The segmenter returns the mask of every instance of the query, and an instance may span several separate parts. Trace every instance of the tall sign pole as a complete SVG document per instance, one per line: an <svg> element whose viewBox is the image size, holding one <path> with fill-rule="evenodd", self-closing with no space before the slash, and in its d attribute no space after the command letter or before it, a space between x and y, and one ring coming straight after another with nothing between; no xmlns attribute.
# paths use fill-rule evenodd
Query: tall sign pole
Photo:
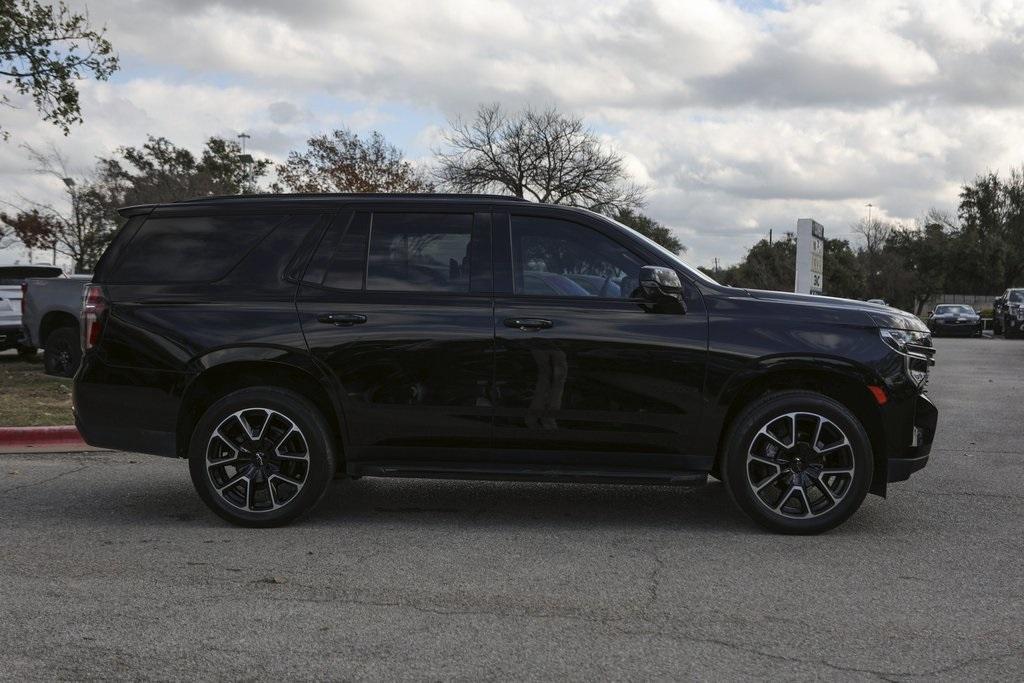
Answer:
<svg viewBox="0 0 1024 683"><path fill-rule="evenodd" d="M797 245L794 292L808 294L822 294L823 286L824 227L812 219L797 219Z"/></svg>

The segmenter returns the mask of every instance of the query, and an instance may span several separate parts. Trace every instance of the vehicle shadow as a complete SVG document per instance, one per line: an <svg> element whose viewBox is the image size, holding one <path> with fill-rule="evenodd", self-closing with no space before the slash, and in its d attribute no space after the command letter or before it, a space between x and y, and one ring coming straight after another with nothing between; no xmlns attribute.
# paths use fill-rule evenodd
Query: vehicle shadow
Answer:
<svg viewBox="0 0 1024 683"><path fill-rule="evenodd" d="M732 503L722 485L716 481L700 487L620 485L365 478L333 482L323 500L312 513L293 524L305 528L343 528L347 525L388 528L505 528L509 529L550 528L684 529L762 534ZM179 475L149 478L99 477L83 487L61 493L63 506L48 505L41 489L4 504L6 521L16 524L20 516L37 524L49 517L65 525L70 518L75 523L108 527L186 525L199 529L234 529L207 509L192 488L183 467Z"/></svg>

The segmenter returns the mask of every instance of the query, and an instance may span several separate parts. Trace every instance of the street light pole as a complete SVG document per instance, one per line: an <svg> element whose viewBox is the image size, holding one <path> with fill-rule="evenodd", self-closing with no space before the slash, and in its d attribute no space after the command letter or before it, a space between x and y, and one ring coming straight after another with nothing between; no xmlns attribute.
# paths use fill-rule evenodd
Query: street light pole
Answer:
<svg viewBox="0 0 1024 683"><path fill-rule="evenodd" d="M243 194L251 188L253 184L253 159L251 155L246 154L246 142L252 137L248 134L244 132L236 136L240 141L240 151L239 158L246 170L245 187L241 188Z"/></svg>
<svg viewBox="0 0 1024 683"><path fill-rule="evenodd" d="M75 179L66 176L63 181L67 188L72 202L74 225L76 233L80 235L81 229L78 202ZM57 238L55 233L53 243L53 265L56 265L56 252ZM77 271L78 265L76 262L75 269Z"/></svg>

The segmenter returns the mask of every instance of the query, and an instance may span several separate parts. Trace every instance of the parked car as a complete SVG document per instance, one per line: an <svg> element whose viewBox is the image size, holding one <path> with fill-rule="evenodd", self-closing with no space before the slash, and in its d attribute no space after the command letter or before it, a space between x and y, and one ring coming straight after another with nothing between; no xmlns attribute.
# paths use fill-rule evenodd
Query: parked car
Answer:
<svg viewBox="0 0 1024 683"><path fill-rule="evenodd" d="M934 352L926 326L914 316L856 301L721 286L660 246L617 222L589 211L481 195L278 195L211 198L122 209L127 220L100 261L86 295L83 316L84 355L73 389L77 425L89 444L188 459L194 488L214 512L237 525L270 526L286 523L316 505L337 473L354 478L365 476L693 484L718 476L741 509L770 530L810 534L834 527L855 512L868 492L885 495L889 483L906 479L928 461L938 413L924 392ZM598 297L573 278L593 274L617 285Z"/></svg>
<svg viewBox="0 0 1024 683"><path fill-rule="evenodd" d="M983 324L980 316L971 306L964 304L939 304L929 313L926 323L933 336L981 336Z"/></svg>
<svg viewBox="0 0 1024 683"><path fill-rule="evenodd" d="M1008 288L1002 295L993 301L993 330L996 335L1005 333L1007 338L1015 338L1024 333L1024 288Z"/></svg>
<svg viewBox="0 0 1024 683"><path fill-rule="evenodd" d="M44 369L48 374L66 377L72 377L77 369L81 358L81 336L79 323L85 286L91 280L91 275L73 275L68 277L50 279L30 278L26 280L23 303L23 333L27 344L44 349Z"/></svg>
<svg viewBox="0 0 1024 683"><path fill-rule="evenodd" d="M24 338L22 329L23 289L26 278L62 278L63 272L59 266L38 264L0 265L0 351L17 349L19 355L26 357L34 356L37 351L31 341Z"/></svg>

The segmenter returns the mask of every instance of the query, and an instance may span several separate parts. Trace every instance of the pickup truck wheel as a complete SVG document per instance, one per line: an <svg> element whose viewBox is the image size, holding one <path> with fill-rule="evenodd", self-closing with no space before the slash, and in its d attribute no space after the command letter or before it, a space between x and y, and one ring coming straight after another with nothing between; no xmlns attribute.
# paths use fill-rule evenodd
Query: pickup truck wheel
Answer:
<svg viewBox="0 0 1024 683"><path fill-rule="evenodd" d="M64 377L73 377L78 368L82 356L78 330L71 327L60 327L49 334L46 339L44 353L44 369L47 374Z"/></svg>
<svg viewBox="0 0 1024 683"><path fill-rule="evenodd" d="M1006 339L1016 339L1019 335L1018 331L1013 322L1012 318L1006 318L1002 326Z"/></svg>
<svg viewBox="0 0 1024 683"><path fill-rule="evenodd" d="M830 398L809 391L788 391L769 395L749 405L735 418L723 455L723 480L733 499L751 518L772 531L791 534L814 534L833 528L847 519L861 504L868 491L873 476L873 456L869 439L861 423L847 408Z"/></svg>
<svg viewBox="0 0 1024 683"><path fill-rule="evenodd" d="M286 524L312 509L322 498L334 476L335 460L330 430L321 412L305 398L289 390L271 387L258 387L236 391L217 401L200 418L193 432L189 449L190 474L198 494L214 512L229 522L247 527L272 527Z"/></svg>

